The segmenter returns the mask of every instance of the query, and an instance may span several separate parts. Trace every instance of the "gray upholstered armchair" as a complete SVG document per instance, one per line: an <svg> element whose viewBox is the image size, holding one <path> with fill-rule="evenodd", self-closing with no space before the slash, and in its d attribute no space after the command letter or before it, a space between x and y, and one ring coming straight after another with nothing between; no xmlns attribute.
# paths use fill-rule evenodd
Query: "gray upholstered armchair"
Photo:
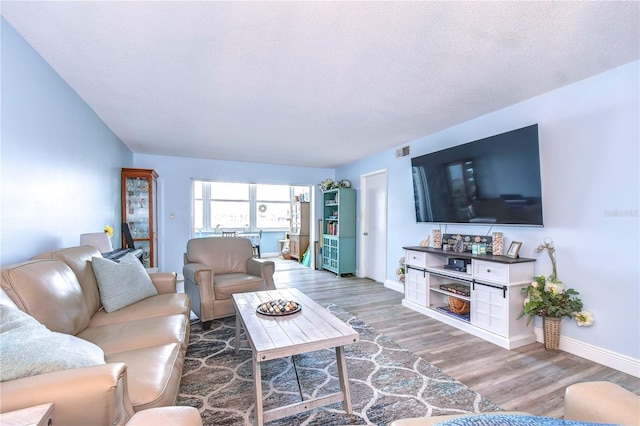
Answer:
<svg viewBox="0 0 640 426"><path fill-rule="evenodd" d="M273 278L275 264L271 261L253 258L253 249L250 240L246 238L224 238L208 237L188 240L183 269L185 291L190 297L193 312L199 317L204 329L209 329L211 320L235 315L232 299L232 294L237 293L275 289Z"/></svg>

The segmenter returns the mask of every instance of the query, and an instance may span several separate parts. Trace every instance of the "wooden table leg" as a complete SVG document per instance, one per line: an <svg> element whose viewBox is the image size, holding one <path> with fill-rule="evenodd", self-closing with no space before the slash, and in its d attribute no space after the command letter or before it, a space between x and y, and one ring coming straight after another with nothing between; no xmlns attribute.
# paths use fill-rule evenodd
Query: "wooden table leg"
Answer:
<svg viewBox="0 0 640 426"><path fill-rule="evenodd" d="M240 334L240 327L241 323L240 320L240 316L236 309L235 329L235 355L239 354L240 344L239 340Z"/></svg>
<svg viewBox="0 0 640 426"><path fill-rule="evenodd" d="M255 354L253 354L253 374L255 394L255 410L256 426L263 426L263 408L262 393L261 372L261 368L260 363L257 359Z"/></svg>
<svg viewBox="0 0 640 426"><path fill-rule="evenodd" d="M352 414L352 407L349 386L347 373L346 362L344 351L344 347L340 346L335 348L336 352L337 367L338 371L339 379L341 390L344 394L343 407L347 414Z"/></svg>

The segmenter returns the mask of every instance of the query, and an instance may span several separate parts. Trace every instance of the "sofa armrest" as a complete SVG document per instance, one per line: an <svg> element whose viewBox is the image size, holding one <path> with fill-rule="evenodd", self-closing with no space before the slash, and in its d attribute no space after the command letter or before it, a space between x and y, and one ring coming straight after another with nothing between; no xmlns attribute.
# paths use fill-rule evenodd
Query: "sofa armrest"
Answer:
<svg viewBox="0 0 640 426"><path fill-rule="evenodd" d="M162 273L150 273L149 275L151 279L153 284L156 288L159 294L177 293L177 274L174 272L164 272Z"/></svg>
<svg viewBox="0 0 640 426"><path fill-rule="evenodd" d="M54 403L56 424L99 425L109 426L116 425L124 425L134 413L127 392L126 365L122 363L110 363L103 365L66 370L2 382L0 386L0 412L6 412L46 403Z"/></svg>
<svg viewBox="0 0 640 426"><path fill-rule="evenodd" d="M640 425L640 397L616 384L604 381L596 381L573 384L566 388L564 401L565 411L564 419L600 423L610 423L624 425Z"/></svg>

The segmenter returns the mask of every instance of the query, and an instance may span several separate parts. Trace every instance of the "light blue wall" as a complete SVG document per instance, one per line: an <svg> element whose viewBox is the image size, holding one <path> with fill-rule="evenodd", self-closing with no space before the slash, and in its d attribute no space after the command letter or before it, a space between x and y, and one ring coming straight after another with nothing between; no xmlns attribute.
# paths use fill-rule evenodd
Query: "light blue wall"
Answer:
<svg viewBox="0 0 640 426"><path fill-rule="evenodd" d="M162 270L182 273L183 257L187 242L191 235L191 179L216 180L271 184L316 185L328 177L333 178L333 169L298 167L251 163L222 161L136 154L134 154L134 167L155 169L159 176L158 182L160 203L159 210L159 265ZM264 252L277 252L277 243L275 238L265 237L265 245L260 248Z"/></svg>
<svg viewBox="0 0 640 426"><path fill-rule="evenodd" d="M133 160L132 154L75 92L51 68L2 17L0 21L1 29L2 74L1 79L2 121L0 155L1 164L0 264L5 265L25 260L43 251L68 246L78 245L80 233L99 232L108 224L119 230L120 216L120 167L130 167ZM120 242L117 235L113 243Z"/></svg>
<svg viewBox="0 0 640 426"><path fill-rule="evenodd" d="M315 185L326 178L349 179L357 189L362 174L381 169L388 171L389 196L387 258L387 279L395 280L394 271L403 246L418 244L435 226L415 223L409 157L398 159L390 149L334 171L330 170L132 154L99 118L2 18L2 88L0 261L2 265L24 260L44 250L76 245L80 233L101 230L107 223L116 227L120 220L120 167L155 168L160 176L160 265L163 270L182 271L182 254L190 234L190 178ZM521 256L535 256L531 250L546 236L554 238L558 252L558 264L560 279L580 292L586 307L594 313L597 321L592 328L579 328L570 321L563 322L563 335L636 359L640 358L640 331L637 311L640 302L639 245L639 62L633 63L409 143L412 157L538 122L540 132L545 228L501 227L492 229L504 232L507 241L523 241ZM487 226L448 226L449 232L488 232ZM541 256L535 266L538 274L550 274L549 260Z"/></svg>
<svg viewBox="0 0 640 426"><path fill-rule="evenodd" d="M403 253L402 246L416 245L436 226L415 223L410 163L412 157L537 123L539 128L544 217L545 228L511 227L494 227L492 231L503 231L507 245L513 240L524 242L519 255L537 258L536 274L551 274L549 257L534 255L533 250L546 236L553 239L557 249L558 274L565 284L579 291L586 308L594 313L597 322L591 328L579 328L570 320L563 321L563 335L634 358L640 358L640 328L638 318L638 306L640 299L639 157L640 153L639 61L582 81L409 143L412 155L395 160L395 150L389 150L336 170L336 177L349 179L358 187L361 174L385 168L388 172L389 205L388 216L387 279L396 281L394 270ZM457 233L489 233L489 226L448 226L447 230Z"/></svg>

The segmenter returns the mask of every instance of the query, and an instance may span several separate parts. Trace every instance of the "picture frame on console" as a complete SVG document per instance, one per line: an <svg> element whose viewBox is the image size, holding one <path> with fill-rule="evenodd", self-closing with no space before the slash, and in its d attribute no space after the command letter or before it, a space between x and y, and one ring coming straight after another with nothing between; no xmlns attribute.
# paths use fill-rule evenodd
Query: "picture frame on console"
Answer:
<svg viewBox="0 0 640 426"><path fill-rule="evenodd" d="M514 258L518 258L518 254L522 244L522 242L513 241L510 246L506 254L507 257Z"/></svg>

